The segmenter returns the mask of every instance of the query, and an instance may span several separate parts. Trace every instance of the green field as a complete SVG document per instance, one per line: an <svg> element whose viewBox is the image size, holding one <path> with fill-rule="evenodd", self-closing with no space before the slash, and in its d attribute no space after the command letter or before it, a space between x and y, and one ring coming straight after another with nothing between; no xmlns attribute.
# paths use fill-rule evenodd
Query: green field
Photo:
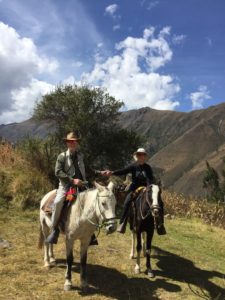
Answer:
<svg viewBox="0 0 225 300"><path fill-rule="evenodd" d="M90 248L88 259L88 279L90 287L85 295L79 290L78 242L74 250L75 261L73 269L73 290L69 292L63 292L65 265L65 248L62 235L55 251L58 266L48 269L43 268L43 252L37 249L39 223L38 222L38 212L19 212L15 210L8 211L0 210L0 238L5 239L11 243L11 248L0 249L0 299L7 300L19 299L24 300L33 299L49 300L66 299L117 299L121 300L130 299L213 299L221 300L225 298L225 234L224 230L206 225L197 220L189 219L175 219L165 221L168 232L167 236L160 237L155 235L153 240L152 265L156 275L154 279L150 279L144 274L145 268L145 261L142 257L142 272L139 276L134 274L135 261L129 259L130 245L130 235L128 231L125 235L114 234L107 237L103 230L99 237L99 246Z"/></svg>

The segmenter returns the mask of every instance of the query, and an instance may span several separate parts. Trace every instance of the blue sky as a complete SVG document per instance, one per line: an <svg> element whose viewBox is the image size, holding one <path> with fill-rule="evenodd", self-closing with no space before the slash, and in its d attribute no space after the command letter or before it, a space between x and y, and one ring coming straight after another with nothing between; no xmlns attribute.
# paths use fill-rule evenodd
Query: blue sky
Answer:
<svg viewBox="0 0 225 300"><path fill-rule="evenodd" d="M0 124L21 121L30 117L35 102L40 99L41 95L54 89L55 85L59 83L75 83L80 84L87 83L94 86L101 86L105 88L115 97L125 102L125 109L137 108L147 106L158 109L171 109L181 111L204 108L225 101L225 0L124 0L120 1L96 0L39 0L0 0L0 36L1 40L0 49Z"/></svg>

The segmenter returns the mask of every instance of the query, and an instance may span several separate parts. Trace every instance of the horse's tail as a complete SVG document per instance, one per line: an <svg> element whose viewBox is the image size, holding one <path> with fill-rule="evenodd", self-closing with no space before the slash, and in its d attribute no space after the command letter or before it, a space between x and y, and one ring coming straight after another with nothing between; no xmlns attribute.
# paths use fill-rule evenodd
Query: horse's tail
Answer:
<svg viewBox="0 0 225 300"><path fill-rule="evenodd" d="M38 249L42 249L44 242L44 235L42 230L42 226L40 224L39 233L38 248Z"/></svg>

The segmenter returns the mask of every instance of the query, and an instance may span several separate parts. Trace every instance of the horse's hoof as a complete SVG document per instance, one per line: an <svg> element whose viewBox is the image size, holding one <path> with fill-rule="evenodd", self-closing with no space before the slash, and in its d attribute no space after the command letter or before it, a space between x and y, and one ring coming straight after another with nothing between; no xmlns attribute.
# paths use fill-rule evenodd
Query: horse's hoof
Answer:
<svg viewBox="0 0 225 300"><path fill-rule="evenodd" d="M88 284L87 283L83 283L83 285L82 283L80 287L82 292L85 293L88 291Z"/></svg>
<svg viewBox="0 0 225 300"><path fill-rule="evenodd" d="M50 257L50 262L51 264L55 264L56 263L56 259L52 257L51 259Z"/></svg>
<svg viewBox="0 0 225 300"><path fill-rule="evenodd" d="M56 266L56 260L52 260L51 262L50 260L50 266Z"/></svg>
<svg viewBox="0 0 225 300"><path fill-rule="evenodd" d="M49 269L51 266L52 265L48 262L45 262L44 265L45 268Z"/></svg>
<svg viewBox="0 0 225 300"><path fill-rule="evenodd" d="M149 278L154 278L155 276L153 272L154 271L149 271L151 270L147 271L147 274Z"/></svg>
<svg viewBox="0 0 225 300"><path fill-rule="evenodd" d="M140 268L136 268L136 266L134 272L135 270L135 274L140 274Z"/></svg>
<svg viewBox="0 0 225 300"><path fill-rule="evenodd" d="M135 256L131 254L129 257L131 259L135 259Z"/></svg>
<svg viewBox="0 0 225 300"><path fill-rule="evenodd" d="M70 291L72 288L72 284L65 284L64 287L64 291Z"/></svg>

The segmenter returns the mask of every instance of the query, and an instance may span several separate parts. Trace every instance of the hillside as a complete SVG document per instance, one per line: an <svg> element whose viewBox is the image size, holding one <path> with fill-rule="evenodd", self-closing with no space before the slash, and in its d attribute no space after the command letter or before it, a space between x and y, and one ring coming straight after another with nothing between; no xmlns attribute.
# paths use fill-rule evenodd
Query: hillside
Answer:
<svg viewBox="0 0 225 300"><path fill-rule="evenodd" d="M3 137L9 141L14 142L15 142L26 136L26 135L37 136L44 138L50 133L54 131L54 127L53 122L48 121L36 122L34 120L30 119L19 123L14 123L6 125L0 125L0 137Z"/></svg>
<svg viewBox="0 0 225 300"><path fill-rule="evenodd" d="M119 119L119 122L123 128L132 129L143 135L146 140L145 145L151 156L149 161L152 166L159 171L165 187L175 191L189 195L204 196L204 191L202 187L202 176L204 172L206 158L219 172L222 167L222 159L225 154L225 103L205 109L194 111L188 113L171 111L161 111L152 109L147 107L139 109L122 112ZM21 123L5 125L0 125L0 135L12 141L15 141L28 134L44 137L55 129L52 122L42 122L38 123L31 119Z"/></svg>
<svg viewBox="0 0 225 300"><path fill-rule="evenodd" d="M203 110L195 111L188 113L169 111L159 111L147 108L125 112L121 115L120 122L124 128L133 128L139 133L144 135L146 139L146 147L151 156L149 161L152 166L160 170L162 180L165 187L175 191L190 195L203 196L204 192L202 185L202 176L204 172L206 158L219 172L222 167L222 159L225 155L224 146L225 148L225 103Z"/></svg>
<svg viewBox="0 0 225 300"><path fill-rule="evenodd" d="M73 290L69 292L63 292L65 268L65 252L64 237L60 235L59 244L54 248L57 261L57 266L46 270L43 266L43 251L37 249L38 233L38 211L17 212L12 209L7 213L1 210L0 218L1 234L0 239L8 240L10 247L4 249L0 247L0 278L1 286L0 299L7 300L41 299L45 300L60 299L93 299L100 300L113 299L122 300L126 299L149 300L171 300L178 300L182 299L193 300L201 298L223 300L225 295L225 278L224 249L225 245L224 236L224 230L203 224L197 220L176 218L172 220L166 220L168 235L163 237L153 235L152 265L156 278L150 279L144 274L145 268L145 260L141 256L141 274L135 276L134 271L135 261L128 259L131 245L131 239L129 231L121 237L116 233L106 236L103 229L98 239L99 246L89 248L87 274L90 287L85 295L79 288L79 243L75 243L74 256L75 262L73 268Z"/></svg>

